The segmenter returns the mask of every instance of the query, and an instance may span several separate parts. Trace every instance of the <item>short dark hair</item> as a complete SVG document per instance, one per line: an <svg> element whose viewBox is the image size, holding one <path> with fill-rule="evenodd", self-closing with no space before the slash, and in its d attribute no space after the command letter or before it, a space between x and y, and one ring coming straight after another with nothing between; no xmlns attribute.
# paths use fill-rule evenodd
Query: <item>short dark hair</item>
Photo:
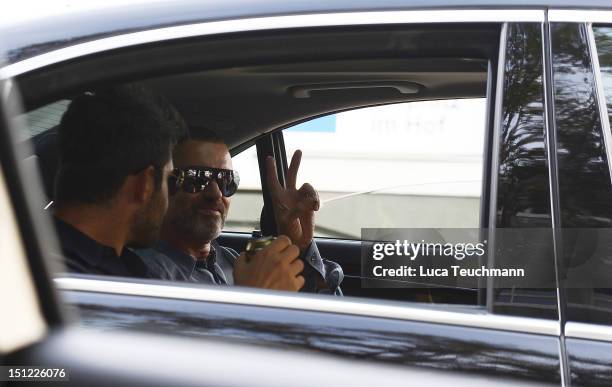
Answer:
<svg viewBox="0 0 612 387"><path fill-rule="evenodd" d="M221 143L225 144L225 140L215 132L207 127L201 126L191 126L184 134L184 136L179 140L179 144L188 140L202 141L207 142Z"/></svg>
<svg viewBox="0 0 612 387"><path fill-rule="evenodd" d="M73 204L99 204L112 199L129 176L151 165L155 167L155 187L159 189L163 172L163 166L170 160L172 149L178 139L184 136L186 126L182 117L165 98L136 85L124 85L107 89L84 93L73 100L63 116L58 130L59 136L59 153L60 165L56 179L54 199L59 206Z"/></svg>
<svg viewBox="0 0 612 387"><path fill-rule="evenodd" d="M183 136L178 140L178 144L174 151L174 155L176 156L178 151L180 154L180 145L190 140L195 141L209 142L221 144L226 144L224 139L215 132L211 130L206 127L200 126L191 126L185 131Z"/></svg>

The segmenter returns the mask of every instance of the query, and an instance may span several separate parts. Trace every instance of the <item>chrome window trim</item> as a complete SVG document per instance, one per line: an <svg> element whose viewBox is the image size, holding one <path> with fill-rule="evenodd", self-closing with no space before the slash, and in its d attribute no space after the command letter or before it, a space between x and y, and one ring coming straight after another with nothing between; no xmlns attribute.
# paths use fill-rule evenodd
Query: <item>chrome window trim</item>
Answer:
<svg viewBox="0 0 612 387"><path fill-rule="evenodd" d="M330 296L315 296L303 294L293 294L253 289L237 289L208 286L167 285L160 281L153 283L142 283L65 277L54 279L55 283L60 290L69 291L83 291L87 292L175 299L278 308L362 316L403 320L509 331L550 336L559 336L559 326L558 321L532 318L495 315L484 313L466 313L444 310L429 306L423 307L416 307L396 302L365 300L347 297L341 298Z"/></svg>
<svg viewBox="0 0 612 387"><path fill-rule="evenodd" d="M86 42L59 49L17 62L0 69L0 79L8 79L43 67L92 54L125 47L182 38L239 32L310 27L323 27L422 23L503 22L544 22L544 10L528 9L473 9L456 9L454 10L427 10L327 13L275 16L216 21L161 28L119 35Z"/></svg>
<svg viewBox="0 0 612 387"><path fill-rule="evenodd" d="M565 334L566 338L571 338L593 340L609 342L612 342L612 327L605 325L592 324L588 323L571 322L567 322L565 326Z"/></svg>
<svg viewBox="0 0 612 387"><path fill-rule="evenodd" d="M508 23L504 23L501 28L498 61L494 115L494 121L492 133L493 138L491 154L492 160L490 183L490 200L488 232L488 238L489 242L488 249L488 258L487 267L494 267L495 249L495 235L498 213L497 208L498 186L499 162L499 151L501 144L502 121L505 73L508 27ZM485 304L488 312L493 313L494 296L493 287L494 279L487 276L486 283L486 299Z"/></svg>
<svg viewBox="0 0 612 387"><path fill-rule="evenodd" d="M559 284L557 258L559 254L557 243L560 237L560 228L556 225L561 222L557 217L556 204L557 202L555 192L558 192L557 175L557 166L556 162L557 156L556 149L557 145L556 140L556 123L554 119L554 83L552 63L552 47L549 46L550 40L550 33L545 30L549 28L549 24L542 24L542 67L543 71L542 78L544 110L544 122L546 146L546 154L548 166L548 173L549 193L551 217L551 226L553 242L553 256L555 260L555 273L557 285L556 293L558 321L561 328L563 319L562 312L563 311Z"/></svg>
<svg viewBox="0 0 612 387"><path fill-rule="evenodd" d="M588 47L592 62L592 67L594 74L596 97L598 103L598 107L603 135L605 152L608 160L608 165L611 182L612 184L612 135L609 118L607 103L603 83L595 38L591 22L586 25L587 31Z"/></svg>
<svg viewBox="0 0 612 387"><path fill-rule="evenodd" d="M546 154L548 165L548 175L552 233L553 243L553 251L555 274L557 286L556 293L558 324L560 332L560 337L564 337L564 323L565 315L561 291L559 286L560 278L558 261L559 253L559 243L561 231L557 208L559 204L558 197L558 183L556 125L554 110L554 89L553 60L550 30L550 24L546 23L541 27L542 49L542 79L544 110L544 123L546 143ZM566 387L571 379L569 363L566 348L562 338L558 342L560 365L561 385Z"/></svg>
<svg viewBox="0 0 612 387"><path fill-rule="evenodd" d="M550 9L548 12L548 22L569 22L584 23L588 22L595 23L612 23L612 11L598 10L583 10L561 9Z"/></svg>

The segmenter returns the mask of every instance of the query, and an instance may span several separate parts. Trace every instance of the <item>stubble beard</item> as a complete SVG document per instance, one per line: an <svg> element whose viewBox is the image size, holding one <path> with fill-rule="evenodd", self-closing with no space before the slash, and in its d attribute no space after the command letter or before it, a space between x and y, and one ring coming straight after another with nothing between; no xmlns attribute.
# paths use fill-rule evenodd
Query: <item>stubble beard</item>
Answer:
<svg viewBox="0 0 612 387"><path fill-rule="evenodd" d="M165 207L163 204L163 196L156 194L151 199L147 205L134 215L134 219L131 231L130 241L128 241L128 246L136 248L145 248L152 247L157 241L159 237L163 219L163 215L165 211Z"/></svg>
<svg viewBox="0 0 612 387"><path fill-rule="evenodd" d="M178 235L185 239L198 243L209 242L217 238L220 234L225 222L225 215L214 216L208 215L198 212L197 208L190 207L181 209L177 214L170 219L170 223L175 229Z"/></svg>

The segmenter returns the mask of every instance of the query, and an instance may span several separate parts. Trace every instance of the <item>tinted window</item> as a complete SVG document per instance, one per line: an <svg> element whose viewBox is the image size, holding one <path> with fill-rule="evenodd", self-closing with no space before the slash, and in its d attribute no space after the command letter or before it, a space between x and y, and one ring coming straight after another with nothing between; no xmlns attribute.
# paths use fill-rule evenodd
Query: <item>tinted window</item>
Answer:
<svg viewBox="0 0 612 387"><path fill-rule="evenodd" d="M506 54L503 107L499 159L497 210L496 226L504 228L509 227L550 227L551 221L550 194L545 136L542 44L540 26L532 24L509 24Z"/></svg>
<svg viewBox="0 0 612 387"><path fill-rule="evenodd" d="M606 288L612 278L609 262L611 245L609 228L612 223L612 189L596 89L596 79L588 41L589 32L584 25L574 24L553 25L552 32L555 78L555 103L558 137L559 181L563 234L563 263L567 278L565 284L568 300L568 320L599 323L612 323L612 292ZM593 31L598 55L606 100L610 101L610 29L595 27Z"/></svg>
<svg viewBox="0 0 612 387"><path fill-rule="evenodd" d="M593 31L596 45L597 54L599 62L600 74L604 91L604 96L606 101L607 107L608 122L610 122L610 117L612 117L612 27L601 27L593 27Z"/></svg>
<svg viewBox="0 0 612 387"><path fill-rule="evenodd" d="M509 24L506 41L503 104L499 143L499 162L495 221L497 229L522 228L538 230L507 234L503 230L497 232L496 246L497 250L496 260L510 262L519 256L521 266L534 277L531 282L538 289L496 289L493 299L496 312L556 318L556 284L551 226L550 190L547 159L543 75L542 31L540 24Z"/></svg>

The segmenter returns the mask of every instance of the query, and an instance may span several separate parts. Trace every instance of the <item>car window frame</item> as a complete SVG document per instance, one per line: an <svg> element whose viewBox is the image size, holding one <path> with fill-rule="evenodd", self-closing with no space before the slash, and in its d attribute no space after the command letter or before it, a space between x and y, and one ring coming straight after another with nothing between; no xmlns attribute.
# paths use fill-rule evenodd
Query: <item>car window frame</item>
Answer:
<svg viewBox="0 0 612 387"><path fill-rule="evenodd" d="M4 79L43 69L48 66L60 64L72 60L110 50L142 45L148 43L167 41L167 40L219 34L225 32L268 30L278 28L286 28L328 26L336 26L341 19L341 25L351 25L366 26L372 24L371 13L343 13L341 14L327 14L323 18L304 15L297 15L257 18L252 19L252 25L243 20L237 25L234 21L202 23L177 27L170 27L159 30L135 32L87 42L49 52L0 68L0 79ZM493 22L502 24L513 21L544 23L544 10L531 9L527 10L508 9L480 10L462 10L457 14L455 9L430 11L407 11L399 16L396 12L382 11L376 15L383 16L394 16L383 23L398 23L402 24L421 23L466 23ZM547 333L554 335L558 334L556 328L552 329L548 324ZM286 155L284 166L286 169ZM536 321L540 319L526 319Z"/></svg>
<svg viewBox="0 0 612 387"><path fill-rule="evenodd" d="M486 91L485 100L485 115L484 120L485 124L483 140L483 158L481 190L481 194L479 202L479 228L482 229L488 228L489 220L491 181L491 173L492 167L491 158L492 148L491 144L494 121L495 102L494 91L497 83L492 79L495 75L495 71L493 71L491 61L489 61L488 66ZM269 154L272 156L279 155L281 161L277 161L277 170L282 170L282 176L278 177L284 180L286 178L289 162L284 144L284 132L293 128L298 125L316 120L325 117L362 109L401 104L408 104L416 102L422 102L427 100L420 100L418 101L392 102L385 104L370 105L338 110L333 111L298 120L285 125L272 131L269 135L273 137L275 144L283 144L275 149L274 154ZM320 236L314 235L315 240L327 240L353 242L360 242L362 239L356 239L337 237ZM260 171L262 192L268 189L265 178L261 172L261 162L260 165ZM233 149L239 149L243 151L250 149L243 144ZM240 233L235 231L228 231L231 233ZM435 98L430 101L436 101ZM240 153L231 153L234 155ZM262 230L260 221L260 230ZM265 141L269 141L266 137ZM272 222L272 219L267 220Z"/></svg>
<svg viewBox="0 0 612 387"><path fill-rule="evenodd" d="M612 27L612 11L600 10L573 10L553 9L548 12L549 23L569 23L583 26L587 34L589 55L594 82L594 90L596 97L595 107L598 111L602 130L609 132L603 134L605 151L612 183L612 144L609 140L612 135L609 131L610 127L608 116L608 110L604 93L601 74L599 70L599 59L593 33L593 27L599 25ZM574 321L564 315L561 321L563 335L569 340L584 341L592 343L612 343L612 326L600 323ZM566 294L562 294L560 298L563 308L567 308L569 301ZM562 265L559 270L564 270Z"/></svg>

